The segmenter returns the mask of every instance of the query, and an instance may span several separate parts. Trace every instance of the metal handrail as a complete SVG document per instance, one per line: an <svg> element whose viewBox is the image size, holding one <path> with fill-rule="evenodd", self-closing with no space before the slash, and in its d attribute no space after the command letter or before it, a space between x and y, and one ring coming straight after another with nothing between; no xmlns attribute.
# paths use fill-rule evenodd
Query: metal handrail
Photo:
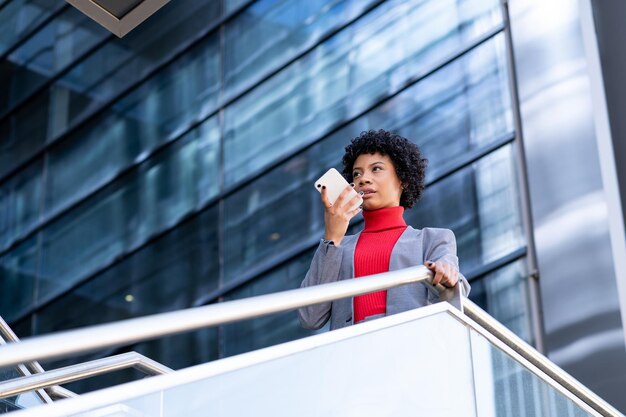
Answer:
<svg viewBox="0 0 626 417"><path fill-rule="evenodd" d="M378 274L353 280L348 280L200 307L160 314L39 337L24 341L17 346L12 344L0 346L0 368L39 359L47 359L121 345L262 316L344 298L387 289L415 282L423 282L429 286L432 273L425 267L419 266L402 270ZM566 390L604 416L611 417L623 416L618 411L559 368L469 300L463 299L463 311L467 320L472 320L485 329L484 333L511 349ZM451 289L437 288L440 292L440 299L453 300L451 293L460 294L459 285Z"/></svg>
<svg viewBox="0 0 626 417"><path fill-rule="evenodd" d="M136 352L130 352L121 354L48 371L38 374L17 378L6 382L0 383L0 398L4 398L35 390L46 388L55 385L60 385L79 380L104 374L110 372L130 368L134 368L148 375L158 375L173 372L173 370Z"/></svg>
<svg viewBox="0 0 626 417"><path fill-rule="evenodd" d="M603 416L612 417L624 417L620 412L601 398L591 391L569 374L560 368L522 339L483 310L469 299L463 299L463 311L465 315L482 327L490 334L495 337L558 383Z"/></svg>
<svg viewBox="0 0 626 417"><path fill-rule="evenodd" d="M111 347L125 345L156 338L286 311L315 304L392 288L406 284L431 280L432 272L423 265L411 268L374 275L353 280L347 280L243 299L120 321L114 323L99 325L42 336L24 340L18 344L11 343L0 347L0 368L37 360L51 359ZM442 291L442 294L460 291L456 287ZM453 298L446 295L445 299Z"/></svg>

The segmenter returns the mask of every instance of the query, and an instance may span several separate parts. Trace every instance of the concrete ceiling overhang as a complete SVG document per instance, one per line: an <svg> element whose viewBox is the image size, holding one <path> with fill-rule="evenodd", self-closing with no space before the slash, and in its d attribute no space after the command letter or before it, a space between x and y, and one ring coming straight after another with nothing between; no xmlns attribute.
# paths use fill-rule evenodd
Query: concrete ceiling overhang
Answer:
<svg viewBox="0 0 626 417"><path fill-rule="evenodd" d="M140 24L164 5L171 0L65 0L70 4L82 12L114 34L121 38Z"/></svg>

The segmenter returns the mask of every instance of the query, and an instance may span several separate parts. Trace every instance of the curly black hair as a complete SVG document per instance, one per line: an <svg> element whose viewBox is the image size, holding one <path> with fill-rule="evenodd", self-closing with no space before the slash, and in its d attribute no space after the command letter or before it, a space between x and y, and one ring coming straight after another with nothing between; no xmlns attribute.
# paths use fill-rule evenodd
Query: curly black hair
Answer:
<svg viewBox="0 0 626 417"><path fill-rule="evenodd" d="M344 176L349 182L353 182L353 166L358 156L368 153L373 154L377 152L390 157L395 167L396 173L404 188L399 204L407 209L412 207L421 198L425 185L425 174L428 161L422 157L421 151L416 144L401 136L381 129L377 131L371 130L363 132L346 146L344 155L342 159Z"/></svg>

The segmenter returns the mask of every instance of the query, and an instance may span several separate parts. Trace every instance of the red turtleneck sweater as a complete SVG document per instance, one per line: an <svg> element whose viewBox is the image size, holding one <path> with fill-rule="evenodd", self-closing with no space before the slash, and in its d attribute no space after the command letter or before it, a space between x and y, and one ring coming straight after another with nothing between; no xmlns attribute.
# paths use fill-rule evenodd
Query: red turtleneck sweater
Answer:
<svg viewBox="0 0 626 417"><path fill-rule="evenodd" d="M391 252L397 241L407 226L403 218L404 207L398 206L369 211L363 211L365 226L359 237L354 255L355 278L389 271L389 267ZM371 315L382 314L386 313L386 290L354 297L354 324Z"/></svg>

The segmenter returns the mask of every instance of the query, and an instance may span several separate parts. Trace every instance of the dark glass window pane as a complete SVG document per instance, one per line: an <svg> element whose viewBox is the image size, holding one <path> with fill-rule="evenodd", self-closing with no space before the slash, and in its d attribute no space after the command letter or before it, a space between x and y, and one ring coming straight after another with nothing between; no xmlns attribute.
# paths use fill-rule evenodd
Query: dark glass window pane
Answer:
<svg viewBox="0 0 626 417"><path fill-rule="evenodd" d="M426 188L423 199L412 209L406 212L405 217L415 228L436 227L450 228L455 232L461 271L467 271L495 260L525 245L520 213L513 152L510 144L480 159L470 166Z"/></svg>
<svg viewBox="0 0 626 417"><path fill-rule="evenodd" d="M18 337L21 339L32 336L33 326L32 328L33 322L33 316L29 315L23 319L18 322L14 323L10 323L11 327Z"/></svg>
<svg viewBox="0 0 626 417"><path fill-rule="evenodd" d="M145 133L151 136L172 135L180 134L183 129L187 128L190 122L200 119L216 107L219 89L221 61L219 51L219 36L212 36L203 43L201 48L197 48L172 64L115 105L114 110L122 114L128 119L133 119L146 128Z"/></svg>
<svg viewBox="0 0 626 417"><path fill-rule="evenodd" d="M27 230L34 226L38 222L41 210L41 201L42 191L41 176L43 165L41 161L39 161L17 175L8 179L0 188L0 249L4 248L10 244L15 238L20 236Z"/></svg>
<svg viewBox="0 0 626 417"><path fill-rule="evenodd" d="M224 237L225 253L225 281L238 278L252 269L266 267L274 263L287 251L310 246L310 237L317 233L318 239L322 237L323 227L322 210L315 202L319 197L312 187L313 178L308 182L310 166L313 162L307 153L292 159L287 163L268 173L225 200L225 233Z"/></svg>
<svg viewBox="0 0 626 417"><path fill-rule="evenodd" d="M106 125L99 125L103 131L95 128L87 130L84 135L77 134L77 141L71 141L56 149L50 154L46 190L46 214L53 213L97 189L111 179L136 159L168 139L167 137L149 136L150 125L137 125L131 120L109 118ZM217 117L208 120L179 140L181 144L174 147L171 153L176 153L169 160L165 159L166 167L160 165L145 175L144 182L141 186L143 192L147 192L146 187L153 193L162 190L171 204L168 210L178 211L177 218L184 210L175 209L180 204L195 207L197 203L188 204L187 200L205 201L218 191L219 153L219 129ZM175 199L171 193L177 192L182 193L186 190L190 194L187 199ZM181 186L180 190L165 188L167 181L172 181ZM159 178L163 179L158 189L149 185ZM176 171L165 177L159 173L164 170Z"/></svg>
<svg viewBox="0 0 626 417"><path fill-rule="evenodd" d="M468 151L479 148L512 131L509 96L506 89L505 60L501 53L502 38L498 37L424 79L306 151L260 177L225 200L225 279L230 280L261 263L270 263L295 246L311 243L313 237L321 238L323 233L322 209L317 192L312 189L313 181L329 168L338 166L346 144L363 130L384 128L397 131L416 142L430 160L430 169L435 173L458 162ZM449 222L458 218L447 218Z"/></svg>
<svg viewBox="0 0 626 417"><path fill-rule="evenodd" d="M315 48L311 53L299 60L228 107L225 112L225 181L227 185L241 180L276 158L296 149L322 134L341 121L357 114L379 99L396 91L407 80L424 72L450 54L464 48L500 21L499 4L494 0L450 2L413 0L386 2L353 25Z"/></svg>
<svg viewBox="0 0 626 417"><path fill-rule="evenodd" d="M224 0L224 6L225 14L229 14L237 10L237 9L245 4L250 2L250 0Z"/></svg>
<svg viewBox="0 0 626 417"><path fill-rule="evenodd" d="M200 207L203 202L217 193L219 143L215 117L206 122L162 154L150 161L137 172L108 187L86 203L67 213L44 230L43 241L42 267L44 278L41 295L45 298L68 287L81 278L109 263L122 252L129 250L153 235L173 225L191 211Z"/></svg>
<svg viewBox="0 0 626 417"><path fill-rule="evenodd" d="M189 307L201 296L217 288L219 272L218 241L218 221L217 208L212 208L190 221L166 234L99 275L48 305L40 311L37 332L45 333L86 326Z"/></svg>
<svg viewBox="0 0 626 417"><path fill-rule="evenodd" d="M224 351L224 356L229 356L293 340L311 335L315 332L301 328L295 310L256 319L242 321L222 327L222 331ZM269 272L227 295L224 301L251 297L257 295L272 293L298 288L308 269L313 255L313 251L307 251L306 253L273 271Z"/></svg>
<svg viewBox="0 0 626 417"><path fill-rule="evenodd" d="M181 8L176 2L168 3L141 25L123 38L110 41L64 76L57 84L55 95L66 89L71 90L71 99L77 102L67 104L71 121L80 120L135 83L141 81L156 67L178 52L192 39L206 31L218 19L219 5L217 1L194 1Z"/></svg>
<svg viewBox="0 0 626 417"><path fill-rule="evenodd" d="M255 2L237 19L227 25L225 33L226 40L224 54L225 75L224 86L226 97L232 97L250 85L271 70L283 64L301 51L313 45L325 35L362 13L375 0L345 0L341 1L311 0L305 2L274 0L261 0Z"/></svg>
<svg viewBox="0 0 626 417"><path fill-rule="evenodd" d="M199 34L217 20L217 1L205 2L194 2L192 7L178 7L175 2L170 2L138 28L122 39L114 39L106 44L41 93L35 96L23 107L0 123L1 140L3 145L0 149L0 177L42 147L44 143L55 139L91 115L118 94L132 85L143 80L156 67L184 48L187 40ZM204 104L214 106L216 98L210 98L210 92L216 88L215 84L219 78L219 56L216 48L216 38L212 37L191 51L186 58L181 58L165 69L156 80L111 111L108 117L101 117L105 126L96 129L104 129L109 120L127 116L129 125L136 118L145 118L147 109L138 108L147 90L152 92L149 106L158 107L157 111L163 111L165 118L171 117L165 111L175 111L177 106L193 113L193 106L201 110ZM185 104L176 101L188 98L191 83L191 90L201 95L196 102ZM158 124L158 120L149 120L150 124ZM181 71L181 65L191 67ZM209 82L211 86L204 86L201 82ZM126 112L145 113L141 114L125 114ZM166 101L168 109L162 109ZM208 62L200 62L203 58Z"/></svg>
<svg viewBox="0 0 626 417"><path fill-rule="evenodd" d="M522 259L471 282L472 288L469 298L517 335L529 343L533 344L528 289L528 276L526 264L526 260Z"/></svg>
<svg viewBox="0 0 626 417"><path fill-rule="evenodd" d="M2 306L0 315L9 323L33 307L37 283L38 267L38 247L37 243L38 235L21 244L10 253L6 254L0 258L0 306Z"/></svg>
<svg viewBox="0 0 626 417"><path fill-rule="evenodd" d="M71 6L41 29L0 63L0 84L5 85L8 96L0 101L0 115L3 115L11 108L40 87L49 79L68 66L77 58L103 39L110 35L108 31L96 24L88 17Z"/></svg>
<svg viewBox="0 0 626 417"><path fill-rule="evenodd" d="M19 117L11 117L3 119L0 123L0 178L4 178L7 174L26 161L39 149L44 145L47 133L48 125L49 121L48 116L48 112L51 107L50 98L48 94L40 94L20 108Z"/></svg>
<svg viewBox="0 0 626 417"><path fill-rule="evenodd" d="M34 28L48 17L55 11L65 6L64 2L48 1L42 2L38 0L9 0L8 4L0 10L0 26L2 29L2 35L0 38L0 54L4 54L9 49L28 34L31 33Z"/></svg>

